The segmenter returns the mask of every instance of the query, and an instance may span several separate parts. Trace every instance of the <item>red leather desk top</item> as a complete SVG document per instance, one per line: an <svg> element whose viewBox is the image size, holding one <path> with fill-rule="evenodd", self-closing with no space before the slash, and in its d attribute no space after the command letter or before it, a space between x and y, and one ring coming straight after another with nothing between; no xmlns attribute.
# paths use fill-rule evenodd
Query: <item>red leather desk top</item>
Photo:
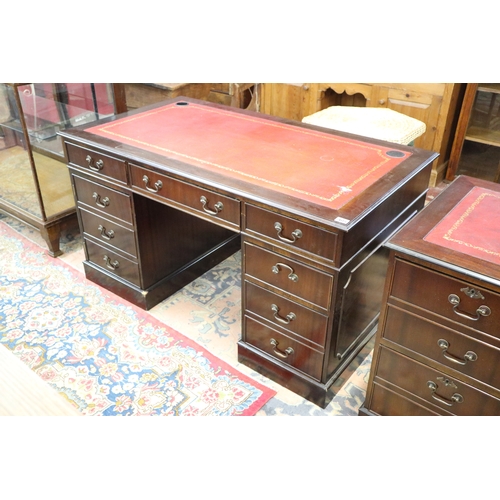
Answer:
<svg viewBox="0 0 500 500"><path fill-rule="evenodd" d="M425 241L500 265L500 193L481 187L475 187L424 237Z"/></svg>
<svg viewBox="0 0 500 500"><path fill-rule="evenodd" d="M340 208L410 156L411 152L364 142L257 117L192 103L181 105L174 103L86 129L87 132L179 160L278 191L334 209ZM396 153L400 157L391 157L388 152Z"/></svg>

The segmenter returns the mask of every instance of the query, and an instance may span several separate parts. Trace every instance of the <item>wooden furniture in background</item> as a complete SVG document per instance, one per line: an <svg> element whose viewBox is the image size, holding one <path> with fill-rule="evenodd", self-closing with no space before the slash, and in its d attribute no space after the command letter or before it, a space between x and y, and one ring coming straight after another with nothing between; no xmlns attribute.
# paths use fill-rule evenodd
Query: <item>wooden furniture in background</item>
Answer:
<svg viewBox="0 0 500 500"><path fill-rule="evenodd" d="M124 83L126 105L129 110L135 109L176 97L183 96L236 107L243 109L257 110L258 104L258 100L259 84L245 83Z"/></svg>
<svg viewBox="0 0 500 500"><path fill-rule="evenodd" d="M389 269L365 403L359 414L388 416L453 415L500 415L500 241L498 237L498 218L500 214L500 185L462 175L455 180L386 244L390 250Z"/></svg>
<svg viewBox="0 0 500 500"><path fill-rule="evenodd" d="M152 307L227 256L242 248L242 339L238 344L239 360L324 408L332 396L328 389L372 336L379 314L387 263L384 241L423 207L434 153L360 137L355 141L342 134L253 112L192 99L176 98L169 102L103 121L98 125L61 132L75 192L86 255L86 277L143 308ZM333 147L342 155L330 155Z"/></svg>
<svg viewBox="0 0 500 500"><path fill-rule="evenodd" d="M447 170L446 179L452 181L456 175L464 174L496 182L500 181L500 83L468 83L466 89Z"/></svg>
<svg viewBox="0 0 500 500"><path fill-rule="evenodd" d="M434 163L429 186L435 186L444 179L452 141L465 84L439 83L426 84L419 83L263 83L260 96L260 111L271 115L300 121L304 117L331 106L354 106L387 107L426 123L426 132L415 141L415 146L421 148L437 152L440 156Z"/></svg>
<svg viewBox="0 0 500 500"><path fill-rule="evenodd" d="M39 230L47 244L49 255L56 256L60 254L59 242L61 226L65 224L76 223L75 204L68 172L64 162L61 139L57 136L57 132L66 128L95 121L100 118L124 111L123 102L115 98L115 89L121 97L121 87L112 84L40 83L35 84L13 83L1 83L0 88L0 210Z"/></svg>

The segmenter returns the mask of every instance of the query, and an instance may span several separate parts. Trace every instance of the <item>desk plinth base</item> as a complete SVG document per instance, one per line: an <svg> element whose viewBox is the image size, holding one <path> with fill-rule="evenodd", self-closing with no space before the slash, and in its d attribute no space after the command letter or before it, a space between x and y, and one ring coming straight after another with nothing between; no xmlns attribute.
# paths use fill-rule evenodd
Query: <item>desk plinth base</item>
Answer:
<svg viewBox="0 0 500 500"><path fill-rule="evenodd" d="M144 290L103 270L88 260L83 262L86 278L139 307L143 309L148 310L181 289L218 264L238 251L241 247L240 234L235 234L217 246L156 283L148 289Z"/></svg>
<svg viewBox="0 0 500 500"><path fill-rule="evenodd" d="M283 364L268 357L259 350L241 340L238 343L238 361L311 402L322 408L326 408L336 394L332 389L332 387L340 376L374 335L375 335L377 327L376 325L361 341L355 349L347 356L341 362L326 383L318 382L290 366Z"/></svg>

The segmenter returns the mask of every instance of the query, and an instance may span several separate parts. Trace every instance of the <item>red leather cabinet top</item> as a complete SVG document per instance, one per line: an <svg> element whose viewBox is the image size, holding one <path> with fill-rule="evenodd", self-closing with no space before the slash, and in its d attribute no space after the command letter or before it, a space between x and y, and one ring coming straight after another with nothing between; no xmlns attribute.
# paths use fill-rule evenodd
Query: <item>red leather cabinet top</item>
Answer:
<svg viewBox="0 0 500 500"><path fill-rule="evenodd" d="M188 101L180 101L86 129L90 133L183 161L236 178L335 209L340 208L410 156L411 152L387 145L383 146L271 120L253 115L241 114Z"/></svg>
<svg viewBox="0 0 500 500"><path fill-rule="evenodd" d="M464 274L476 273L488 280L500 280L500 185L495 183L466 176L459 176L405 227L389 240L388 246L397 250L403 248L415 253L424 260L437 261L442 265L452 268L459 267Z"/></svg>

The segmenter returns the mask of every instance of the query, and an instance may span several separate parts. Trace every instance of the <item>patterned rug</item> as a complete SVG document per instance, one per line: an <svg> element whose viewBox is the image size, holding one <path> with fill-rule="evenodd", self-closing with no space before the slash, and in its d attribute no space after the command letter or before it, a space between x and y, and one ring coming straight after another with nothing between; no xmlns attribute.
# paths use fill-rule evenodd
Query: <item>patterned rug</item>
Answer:
<svg viewBox="0 0 500 500"><path fill-rule="evenodd" d="M0 341L44 380L86 415L148 416L153 415L192 415L221 416L254 415L276 392L241 373L200 346L150 315L89 282L79 273L58 259L54 259L0 221Z"/></svg>

